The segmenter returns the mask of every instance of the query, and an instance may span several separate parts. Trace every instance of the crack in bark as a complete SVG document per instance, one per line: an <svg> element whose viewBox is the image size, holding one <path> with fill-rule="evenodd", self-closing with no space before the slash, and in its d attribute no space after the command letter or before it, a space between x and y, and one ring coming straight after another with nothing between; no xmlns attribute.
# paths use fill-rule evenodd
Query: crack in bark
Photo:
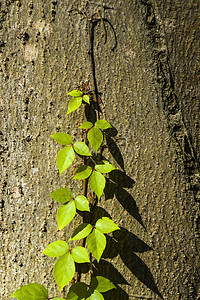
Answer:
<svg viewBox="0 0 200 300"><path fill-rule="evenodd" d="M200 200L200 164L198 160L187 129L184 120L183 114L182 114L174 88L174 80L170 66L169 59L168 51L165 38L165 34L162 22L159 13L156 1L152 0L141 0L141 2L145 7L145 21L154 39L154 41L157 46L158 47L154 47L154 59L156 63L157 67L157 82L158 82L161 94L162 104L163 110L167 120L169 132L173 139L175 143L178 154L181 158L184 164L184 166L188 179L188 189L192 191L195 199L198 203Z"/></svg>

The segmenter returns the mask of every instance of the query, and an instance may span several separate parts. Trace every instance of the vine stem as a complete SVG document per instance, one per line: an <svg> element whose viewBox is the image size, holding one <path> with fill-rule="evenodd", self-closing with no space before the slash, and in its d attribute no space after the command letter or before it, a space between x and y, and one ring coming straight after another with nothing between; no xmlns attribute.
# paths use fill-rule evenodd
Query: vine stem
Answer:
<svg viewBox="0 0 200 300"><path fill-rule="evenodd" d="M96 113L96 119L99 120L99 111L98 98L98 94L96 82L95 77L95 68L93 52L93 40L91 29L92 31L91 25L93 21L93 17L96 15L97 15L101 18L100 19L102 22L105 33L105 43L107 37L106 32L105 25L101 16L99 12L97 12L89 19L90 18L86 17L88 25L88 37L89 49L88 53L90 57L90 65L92 81L92 88L95 105Z"/></svg>
<svg viewBox="0 0 200 300"><path fill-rule="evenodd" d="M97 13L96 13L91 16L91 18L88 18L86 14L82 12L78 12L82 14L83 14L87 21L88 25L88 38L89 48L88 53L90 57L90 65L92 81L92 90L94 101L96 116L96 120L99 120L99 113L98 94L97 87L95 77L95 68L93 52L93 39L91 29L92 31L91 25L93 21L94 16L98 15L103 25L103 27L105 34L105 39L104 43L106 43L107 36L106 31L105 25L103 19L98 11ZM84 179L83 192L83 196L87 197L88 179ZM95 207L97 202L95 201L97 196L94 194L92 199L91 212ZM77 271L75 282L81 281L80 280L81 275ZM81 247L85 247L85 244L86 238L83 238L81 243ZM87 135L87 129L86 131L85 140L85 144L89 143L88 142ZM89 119L90 110L90 106L87 115L87 119ZM83 217L84 219L84 214Z"/></svg>
<svg viewBox="0 0 200 300"><path fill-rule="evenodd" d="M95 68L93 50L93 42L92 38L93 38L91 30L91 24L95 21L92 19L96 16L98 16L100 19L104 32L104 44L106 43L107 39L107 33L105 25L104 20L101 15L98 9L96 13L95 13L89 18L85 12L75 8L73 8L72 11L74 10L79 14L83 15L86 20L87 20L88 26L88 40L89 48L88 53L90 57L90 65L92 81L92 90L95 104L96 114L96 119L99 120L99 114L98 95L97 86L95 76ZM99 21L99 19L96 19L96 21Z"/></svg>

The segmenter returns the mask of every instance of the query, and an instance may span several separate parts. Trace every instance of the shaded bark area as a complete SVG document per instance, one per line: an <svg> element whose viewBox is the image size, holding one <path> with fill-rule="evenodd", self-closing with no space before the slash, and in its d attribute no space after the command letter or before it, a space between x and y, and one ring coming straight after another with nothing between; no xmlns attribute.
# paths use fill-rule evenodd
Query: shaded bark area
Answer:
<svg viewBox="0 0 200 300"><path fill-rule="evenodd" d="M42 284L48 289L50 297L61 295L54 281L52 272L54 261L41 254L48 244L59 239L68 239L80 220L78 215L65 230L57 232L56 213L59 205L50 199L49 194L58 187L70 187L76 194L82 190L81 184L71 180L74 172L73 166L59 178L55 157L60 147L50 139L50 134L60 131L71 133L74 139L79 139L76 128L84 119L84 113L81 109L66 117L68 102L67 92L79 86L82 81L91 80L88 54L87 23L82 16L72 13L72 4L92 15L98 8L104 20L107 31L107 42L105 46L101 21L94 24L93 50L97 88L102 102L101 106L103 115L114 127L106 137L108 145L103 154L119 169L108 176L105 195L95 211L94 219L109 215L122 229L108 238L108 244L101 262L96 264L95 270L115 283L118 289L105 296L106 299L181 299L198 299L199 295L199 177L199 144L200 130L199 105L198 48L199 32L197 18L199 7L198 1L167 1L143 0L107 1L103 6L102 2L82 1L5 1L0 2L0 52L2 64L0 72L1 146L2 174L1 178L0 223L1 256L0 263L1 298L6 299L23 284L34 282Z"/></svg>

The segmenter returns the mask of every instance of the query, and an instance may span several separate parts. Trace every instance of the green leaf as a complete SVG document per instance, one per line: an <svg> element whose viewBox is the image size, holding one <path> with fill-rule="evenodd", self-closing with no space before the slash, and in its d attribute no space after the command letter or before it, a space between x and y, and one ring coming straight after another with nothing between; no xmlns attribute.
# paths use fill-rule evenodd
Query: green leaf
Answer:
<svg viewBox="0 0 200 300"><path fill-rule="evenodd" d="M57 219L58 225L59 230L63 229L66 225L70 223L70 222L73 218L75 216L76 210L75 202L76 201L72 200L67 204L63 205L58 209L57 215Z"/></svg>
<svg viewBox="0 0 200 300"><path fill-rule="evenodd" d="M79 128L84 129L90 129L93 125L94 124L88 121L86 121L82 123L83 124L79 126Z"/></svg>
<svg viewBox="0 0 200 300"><path fill-rule="evenodd" d="M90 211L89 207L89 203L88 199L84 196L77 196L75 199L76 208L81 211Z"/></svg>
<svg viewBox="0 0 200 300"><path fill-rule="evenodd" d="M110 128L112 128L112 126L105 120L97 120L95 123L95 124L98 128L102 130Z"/></svg>
<svg viewBox="0 0 200 300"><path fill-rule="evenodd" d="M55 280L59 287L59 291L71 281L74 275L75 271L75 264L73 259L70 253L69 252L59 258L56 262L54 266L54 270L53 271Z"/></svg>
<svg viewBox="0 0 200 300"><path fill-rule="evenodd" d="M95 290L94 291L91 295L91 296L85 299L89 300L104 300L104 297L103 296L99 291Z"/></svg>
<svg viewBox="0 0 200 300"><path fill-rule="evenodd" d="M120 229L110 218L106 217L103 217L97 221L95 225L96 228L103 233L109 233L116 230L120 230Z"/></svg>
<svg viewBox="0 0 200 300"><path fill-rule="evenodd" d="M72 146L67 146L59 151L57 157L57 164L59 171L60 176L72 163L75 157L75 154L73 149Z"/></svg>
<svg viewBox="0 0 200 300"><path fill-rule="evenodd" d="M111 171L116 169L114 166L107 161L103 160L102 163L97 164L95 165L95 169L99 172L103 173L107 173L111 172Z"/></svg>
<svg viewBox="0 0 200 300"><path fill-rule="evenodd" d="M59 240L60 241L56 241L48 245L47 247L42 253L50 257L58 257L63 255L69 250L69 246L68 245L65 241Z"/></svg>
<svg viewBox="0 0 200 300"><path fill-rule="evenodd" d="M105 185L106 181L104 176L100 173L96 171L93 171L91 176L89 178L89 184L91 188L97 196L99 200L101 196L105 187Z"/></svg>
<svg viewBox="0 0 200 300"><path fill-rule="evenodd" d="M93 228L93 226L92 225L87 223L82 223L84 224L79 225L74 231L70 239L69 238L69 242L71 240L79 240L88 236L92 230Z"/></svg>
<svg viewBox="0 0 200 300"><path fill-rule="evenodd" d="M72 98L69 103L67 115L68 114L72 112L78 108L79 108L82 103L82 97L74 97L76 98Z"/></svg>
<svg viewBox="0 0 200 300"><path fill-rule="evenodd" d="M73 198L73 194L70 189L66 188L60 188L56 190L49 195L56 201L60 203L65 203L69 201Z"/></svg>
<svg viewBox="0 0 200 300"><path fill-rule="evenodd" d="M66 299L58 297L54 298L51 300L66 300Z"/></svg>
<svg viewBox="0 0 200 300"><path fill-rule="evenodd" d="M90 288L96 290L100 292L106 292L112 289L116 289L115 285L108 279L104 277L100 276L99 276L92 278L92 279L91 283Z"/></svg>
<svg viewBox="0 0 200 300"><path fill-rule="evenodd" d="M83 165L81 166L77 169L76 174L73 178L73 179L77 179L82 180L88 178L92 172L92 168L89 166Z"/></svg>
<svg viewBox="0 0 200 300"><path fill-rule="evenodd" d="M87 95L85 95L84 94L83 99L86 103L90 104L90 97Z"/></svg>
<svg viewBox="0 0 200 300"><path fill-rule="evenodd" d="M50 136L53 137L56 142L62 145L71 145L73 141L72 140L71 136L69 134L60 132L52 135Z"/></svg>
<svg viewBox="0 0 200 300"><path fill-rule="evenodd" d="M87 145L84 143L80 141L75 143L74 144L74 149L79 155L86 156L91 156L91 154Z"/></svg>
<svg viewBox="0 0 200 300"><path fill-rule="evenodd" d="M96 127L92 127L89 131L87 136L88 138L88 140L90 144L94 150L97 155L97 152L99 148L103 141L103 135L100 129Z"/></svg>
<svg viewBox="0 0 200 300"><path fill-rule="evenodd" d="M90 262L89 256L87 251L86 248L78 246L79 247L75 247L71 252L72 258L73 258L75 262L79 263L83 263Z"/></svg>
<svg viewBox="0 0 200 300"><path fill-rule="evenodd" d="M85 298L87 294L87 285L81 282L76 282L78 283L73 284L70 288L66 298L66 300L80 300L85 299Z"/></svg>
<svg viewBox="0 0 200 300"><path fill-rule="evenodd" d="M86 243L88 247L88 249L93 255L97 260L99 262L100 259L106 246L106 238L104 234L97 229L94 229L90 235L86 238Z"/></svg>
<svg viewBox="0 0 200 300"><path fill-rule="evenodd" d="M47 300L48 298L48 293L46 289L41 285L37 283L31 283L23 286L12 294L10 297L14 297L19 300Z"/></svg>
<svg viewBox="0 0 200 300"><path fill-rule="evenodd" d="M69 95L75 97L80 97L84 94L80 91L78 90L74 90L70 92L66 95Z"/></svg>

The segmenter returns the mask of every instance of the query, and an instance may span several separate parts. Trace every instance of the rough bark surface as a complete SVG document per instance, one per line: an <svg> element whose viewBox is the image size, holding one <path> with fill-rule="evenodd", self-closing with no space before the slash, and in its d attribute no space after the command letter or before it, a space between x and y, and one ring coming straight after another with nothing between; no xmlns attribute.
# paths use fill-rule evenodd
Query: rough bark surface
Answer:
<svg viewBox="0 0 200 300"><path fill-rule="evenodd" d="M105 20L108 37L105 46L101 23L97 22L94 27L94 50L96 79L107 120L115 127L118 134L108 138L109 149L104 152L119 170L108 182L105 195L97 210L98 216L109 214L122 229L110 238L103 260L97 267L104 275L118 285L118 289L105 298L108 299L199 299L199 199L199 160L200 155L199 146L200 138L198 56L199 26L198 21L199 5L197 0L162 1L150 0L113 0L104 2L88 1L87 10L92 15L98 8ZM79 192L82 187L72 182L73 167L59 178L55 158L60 147L50 139L50 135L58 131L73 133L74 138L78 138L75 127L85 119L81 109L71 116L66 116L68 101L67 92L90 78L89 58L87 54L87 24L83 17L69 11L73 3L83 10L87 1L60 0L56 1L3 0L0 4L0 44L1 66L0 72L1 144L1 166L0 233L0 298L4 300L23 284L37 282L47 287L51 297L60 295L52 275L53 260L40 254L49 243L58 239L67 239L80 220L78 216L66 230L57 231L56 214L59 205L50 199L49 194L58 187L70 187Z"/></svg>

